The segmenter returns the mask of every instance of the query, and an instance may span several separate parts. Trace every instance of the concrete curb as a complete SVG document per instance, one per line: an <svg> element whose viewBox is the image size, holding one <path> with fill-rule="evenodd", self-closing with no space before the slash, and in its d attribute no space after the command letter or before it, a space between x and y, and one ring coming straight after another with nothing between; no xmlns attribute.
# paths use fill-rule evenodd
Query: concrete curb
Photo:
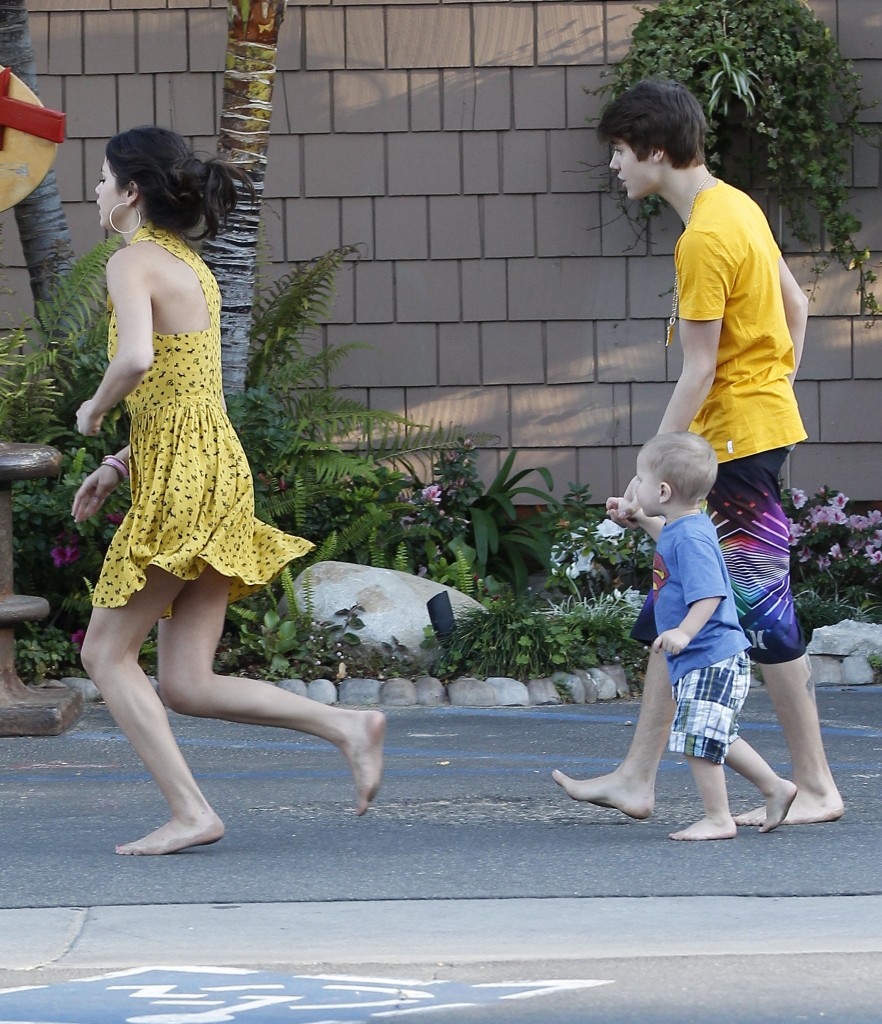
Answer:
<svg viewBox="0 0 882 1024"><path fill-rule="evenodd" d="M882 895L813 897L720 897L572 898L283 903L240 905L164 905L2 910L0 914L0 968L25 972L39 968L100 969L177 965L295 965L370 963L383 964L461 964L514 961L605 959L631 957L804 953L882 953ZM707 943L706 921L723 920L727 925ZM640 935L639 954L635 952L634 935Z"/></svg>

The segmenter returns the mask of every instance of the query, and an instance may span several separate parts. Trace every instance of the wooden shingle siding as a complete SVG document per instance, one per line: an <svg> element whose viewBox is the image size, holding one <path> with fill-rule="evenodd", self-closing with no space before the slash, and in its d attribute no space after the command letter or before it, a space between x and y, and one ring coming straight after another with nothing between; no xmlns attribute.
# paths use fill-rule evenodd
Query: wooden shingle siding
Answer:
<svg viewBox="0 0 882 1024"><path fill-rule="evenodd" d="M498 436L498 447L479 453L483 473L493 474L511 447L519 449L518 467L548 465L562 494L570 481L587 484L599 502L631 478L635 447L654 432L680 368L679 351L658 345L670 306L672 252L681 226L670 213L639 239L609 191L608 152L591 126L603 102L590 93L625 53L642 4L618 0L290 0L282 29L271 130L264 217L269 277L341 243L358 245L360 255L339 274L339 295L322 336L327 344L366 343L340 366L336 381L371 406ZM226 39L226 0L28 0L42 100L66 111L68 137L56 161L59 186L78 252L100 240L93 190L108 135L151 120L174 128L211 151L219 114ZM790 481L810 491L827 482L856 499L882 501L882 417L874 414L882 396L882 324L868 331L859 316L855 277L834 265L816 282L809 258L781 228L774 199L757 191L799 280L814 299L797 391L810 439L791 458ZM878 0L811 0L862 77L865 101L882 101L882 18ZM878 254L882 247L882 179L879 150L859 141L853 159L854 211L864 224L858 240ZM12 214L2 215L4 277L15 294L3 300L12 319L29 308L29 292Z"/></svg>

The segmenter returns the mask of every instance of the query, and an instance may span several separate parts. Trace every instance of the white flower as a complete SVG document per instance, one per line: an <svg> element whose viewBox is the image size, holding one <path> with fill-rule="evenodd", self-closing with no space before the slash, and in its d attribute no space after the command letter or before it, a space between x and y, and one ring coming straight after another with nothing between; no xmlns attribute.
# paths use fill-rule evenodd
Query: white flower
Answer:
<svg viewBox="0 0 882 1024"><path fill-rule="evenodd" d="M595 529L595 535L599 538L610 540L619 539L622 535L626 533L626 528L607 518L601 521Z"/></svg>

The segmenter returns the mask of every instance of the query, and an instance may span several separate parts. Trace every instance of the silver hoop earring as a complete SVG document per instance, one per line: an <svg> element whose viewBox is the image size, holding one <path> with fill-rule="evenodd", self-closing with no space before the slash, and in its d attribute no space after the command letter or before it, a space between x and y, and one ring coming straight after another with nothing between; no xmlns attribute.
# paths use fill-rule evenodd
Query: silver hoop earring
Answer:
<svg viewBox="0 0 882 1024"><path fill-rule="evenodd" d="M116 226L113 221L113 213L120 208L128 208L127 203L119 203L112 208L108 215L108 221L112 229L119 234L124 234L136 231L140 228L142 220L140 212L137 207L131 207L137 215L138 219L136 226L132 229L121 229Z"/></svg>

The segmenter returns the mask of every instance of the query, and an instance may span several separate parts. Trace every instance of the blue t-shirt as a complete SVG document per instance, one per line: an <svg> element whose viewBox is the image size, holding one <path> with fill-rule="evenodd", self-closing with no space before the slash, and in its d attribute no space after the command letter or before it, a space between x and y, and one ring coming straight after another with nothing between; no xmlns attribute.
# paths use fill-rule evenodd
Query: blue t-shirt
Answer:
<svg viewBox="0 0 882 1024"><path fill-rule="evenodd" d="M678 680L691 671L725 660L750 646L739 622L731 585L714 527L707 515L703 513L684 516L663 527L657 543L653 568L653 593L655 621L658 633L678 627L686 616L690 605L702 599L716 597L722 598L712 616L684 650L678 655L666 654L672 680Z"/></svg>

